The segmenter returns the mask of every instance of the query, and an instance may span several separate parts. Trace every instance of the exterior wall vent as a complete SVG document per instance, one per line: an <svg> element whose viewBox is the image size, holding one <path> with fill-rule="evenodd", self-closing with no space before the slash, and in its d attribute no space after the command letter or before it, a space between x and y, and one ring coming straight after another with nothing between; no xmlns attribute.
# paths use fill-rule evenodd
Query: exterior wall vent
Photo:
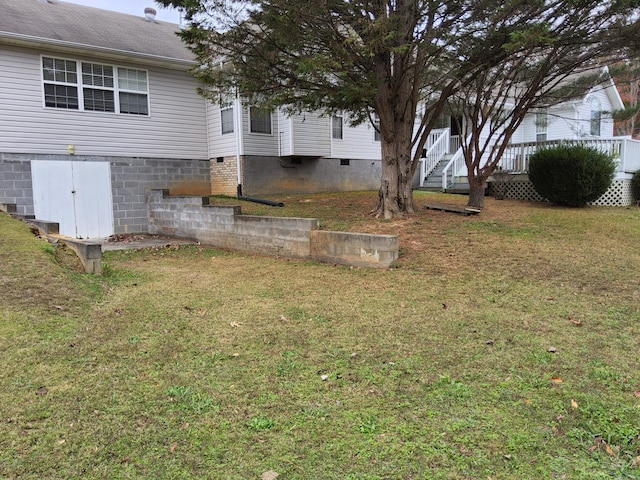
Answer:
<svg viewBox="0 0 640 480"><path fill-rule="evenodd" d="M155 9L151 7L146 7L144 10L145 20L150 22L154 22L155 21L156 13L157 13Z"/></svg>

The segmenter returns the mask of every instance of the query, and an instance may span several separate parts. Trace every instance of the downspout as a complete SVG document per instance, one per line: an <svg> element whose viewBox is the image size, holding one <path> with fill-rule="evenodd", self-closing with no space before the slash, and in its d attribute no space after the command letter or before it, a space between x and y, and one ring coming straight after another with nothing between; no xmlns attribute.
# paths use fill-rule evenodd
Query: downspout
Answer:
<svg viewBox="0 0 640 480"><path fill-rule="evenodd" d="M244 196L242 192L242 170L241 161L244 154L243 131L243 113L242 104L237 90L236 89L235 107L236 113L237 111L235 130L237 169L237 198L240 200L248 201L272 206L283 207L284 203Z"/></svg>
<svg viewBox="0 0 640 480"><path fill-rule="evenodd" d="M236 120L235 131L237 171L237 194L239 198L242 194L242 157L244 154L243 129L243 110L238 91L236 89L235 108L236 112L235 119Z"/></svg>

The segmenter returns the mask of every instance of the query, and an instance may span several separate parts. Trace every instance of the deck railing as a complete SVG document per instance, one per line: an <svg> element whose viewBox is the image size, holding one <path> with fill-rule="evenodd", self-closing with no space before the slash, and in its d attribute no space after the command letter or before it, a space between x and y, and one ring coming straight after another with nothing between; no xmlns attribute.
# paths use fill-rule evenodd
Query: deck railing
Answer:
<svg viewBox="0 0 640 480"><path fill-rule="evenodd" d="M433 171L442 158L449 152L449 129L438 129L431 132L428 139L426 153L421 163L420 186L424 186L424 182L426 177L433 172Z"/></svg>
<svg viewBox="0 0 640 480"><path fill-rule="evenodd" d="M451 159L444 168L442 172L442 189L443 191L454 185L456 176L467 176L466 164L464 158L463 151L460 146L455 152ZM466 140L466 144L469 145L471 139L470 135Z"/></svg>
<svg viewBox="0 0 640 480"><path fill-rule="evenodd" d="M505 151L498 165L500 169L516 173L525 173L528 171L529 159L539 148L545 148L560 145L583 145L613 156L618 166L617 171L623 173L632 173L640 169L640 141L625 137L615 137L607 139L589 139L559 140L540 142L530 142L511 144Z"/></svg>

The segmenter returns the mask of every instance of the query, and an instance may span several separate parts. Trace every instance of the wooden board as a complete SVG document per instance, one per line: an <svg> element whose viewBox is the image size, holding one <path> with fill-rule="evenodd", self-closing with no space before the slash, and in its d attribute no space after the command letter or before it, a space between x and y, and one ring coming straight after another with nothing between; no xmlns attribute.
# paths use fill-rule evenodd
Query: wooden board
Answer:
<svg viewBox="0 0 640 480"><path fill-rule="evenodd" d="M451 205L436 203L425 203L423 208L434 210L438 210L443 211L463 214L468 215L474 215L479 213L482 211L479 209L465 206Z"/></svg>

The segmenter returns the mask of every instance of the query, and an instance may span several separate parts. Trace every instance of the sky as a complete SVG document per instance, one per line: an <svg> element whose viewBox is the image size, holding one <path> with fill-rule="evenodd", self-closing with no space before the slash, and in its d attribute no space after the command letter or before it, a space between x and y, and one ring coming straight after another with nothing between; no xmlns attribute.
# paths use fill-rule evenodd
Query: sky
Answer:
<svg viewBox="0 0 640 480"><path fill-rule="evenodd" d="M174 9L170 9L158 6L154 0L62 0L72 3L89 6L102 9L116 11L135 15L144 16L144 7L154 7L157 11L156 20L163 21L180 24L180 16L178 11Z"/></svg>

